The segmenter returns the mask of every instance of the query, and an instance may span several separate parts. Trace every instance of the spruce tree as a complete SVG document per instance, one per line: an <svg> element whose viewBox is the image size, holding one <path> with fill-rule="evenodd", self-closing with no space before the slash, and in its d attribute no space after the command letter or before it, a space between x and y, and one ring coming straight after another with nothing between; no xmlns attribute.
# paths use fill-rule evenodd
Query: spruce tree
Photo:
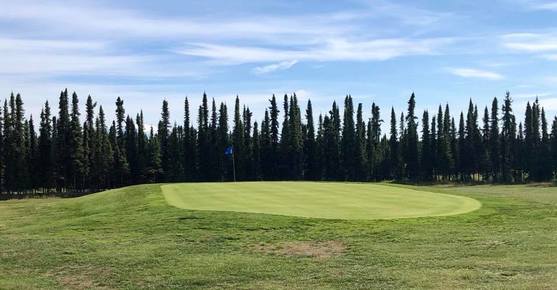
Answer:
<svg viewBox="0 0 557 290"><path fill-rule="evenodd" d="M364 181L368 179L368 171L367 167L368 165L366 145L366 126L363 120L363 104L359 102L356 115L356 133L355 146L353 155L355 156L355 173L354 180Z"/></svg>
<svg viewBox="0 0 557 290"><path fill-rule="evenodd" d="M557 115L554 119L552 123L550 140L550 144L551 158L552 156L551 163L551 171L553 179L554 181L555 179L555 174L557 171Z"/></svg>
<svg viewBox="0 0 557 290"><path fill-rule="evenodd" d="M252 142L251 148L252 150L251 157L252 155L252 160L253 179L256 180L260 180L261 178L261 147L260 138L259 127L257 122L254 122L253 129L253 136L251 140Z"/></svg>
<svg viewBox="0 0 557 290"><path fill-rule="evenodd" d="M379 144L381 137L381 123L384 121L380 119L380 108L373 103L372 102L371 114L371 118L368 123L367 138L367 152L368 168L369 176L374 180L378 180L379 178L383 178L384 174L380 174L380 170L379 166L383 158Z"/></svg>
<svg viewBox="0 0 557 290"><path fill-rule="evenodd" d="M432 161L433 158L431 150L432 149L431 140L431 135L429 127L429 114L427 110L423 112L422 121L422 133L421 152L420 167L421 175L421 179L425 181L431 181L432 177L433 166Z"/></svg>
<svg viewBox="0 0 557 290"><path fill-rule="evenodd" d="M266 108L264 118L261 124L260 145L261 172L263 180L273 180L272 169L272 154L270 124L271 121L269 116L269 112Z"/></svg>
<svg viewBox="0 0 557 290"><path fill-rule="evenodd" d="M514 153L516 137L516 128L515 117L513 113L512 106L512 100L509 92L507 92L504 101L502 109L502 121L501 142L502 146L501 155L502 181L509 183L513 181L513 175Z"/></svg>
<svg viewBox="0 0 557 290"><path fill-rule="evenodd" d="M279 179L279 164L280 160L279 153L279 121L278 119L280 111L279 111L275 95L273 95L270 101L270 105L269 109L270 115L270 128L271 150L269 162L269 170L271 179Z"/></svg>
<svg viewBox="0 0 557 290"><path fill-rule="evenodd" d="M279 172L279 177L282 179L289 179L290 177L291 164L289 156L291 151L289 146L290 134L289 130L290 130L289 120L288 119L290 115L289 112L289 100L287 95L284 95L283 102L283 118L281 134L280 139L280 149Z"/></svg>
<svg viewBox="0 0 557 290"><path fill-rule="evenodd" d="M303 143L302 128L301 115L301 111L299 107L297 98L296 94L293 94L290 99L290 104L289 115L290 115L288 119L290 128L289 131L289 138L290 136L289 144L291 164L290 178L295 180L299 180L303 178L304 166Z"/></svg>
<svg viewBox="0 0 557 290"><path fill-rule="evenodd" d="M141 112L136 116L137 132L137 166L138 176L136 176L136 181L139 183L145 183L145 178L144 174L147 163L147 141L148 143L147 137L145 133L145 127L144 120L143 111L139 111Z"/></svg>
<svg viewBox="0 0 557 290"><path fill-rule="evenodd" d="M407 168L407 177L411 180L416 180L418 177L419 163L418 158L418 144L417 125L415 113L415 96L413 92L408 102L408 109L406 118L407 126L407 132L405 140L405 161Z"/></svg>
<svg viewBox="0 0 557 290"><path fill-rule="evenodd" d="M242 115L244 132L243 159L241 170L242 170L242 175L245 177L243 178L248 180L253 178L253 173L254 175L252 164L253 166L252 157L252 144L253 146L252 139L252 114L248 107L244 106Z"/></svg>
<svg viewBox="0 0 557 290"><path fill-rule="evenodd" d="M157 136L159 139L159 143L155 145L160 147L162 173L165 179L169 169L170 158L172 158L169 153L168 147L168 143L170 123L170 115L167 101L163 100L162 106L161 119L158 124L158 131Z"/></svg>
<svg viewBox="0 0 557 290"><path fill-rule="evenodd" d="M87 170L85 167L87 165L86 160L84 155L82 130L80 120L80 114L78 104L78 97L75 91L72 95L72 104L70 124L70 134L69 143L70 173L69 177L74 189L81 190L84 186L84 175Z"/></svg>
<svg viewBox="0 0 557 290"><path fill-rule="evenodd" d="M235 165L236 169L236 177L238 180L242 180L246 177L243 175L244 161L244 144L245 146L244 137L244 126L241 113L239 97L237 96L235 101L234 114L234 122L232 135L233 155Z"/></svg>
<svg viewBox="0 0 557 290"><path fill-rule="evenodd" d="M185 181L193 181L196 177L197 173L196 150L197 146L196 141L196 136L195 131L192 127L190 119L190 114L189 101L186 96L184 103L184 122L183 127L184 133L183 142L184 150L183 159L184 177Z"/></svg>
<svg viewBox="0 0 557 290"><path fill-rule="evenodd" d="M160 143L160 138L154 135L153 129L151 126L150 134L148 140L147 149L148 157L145 175L147 180L150 182L158 182L162 177L163 172L162 165L162 159Z"/></svg>
<svg viewBox="0 0 557 290"><path fill-rule="evenodd" d="M342 169L344 170L343 180L356 180L356 160L355 156L359 153L354 149L358 150L356 142L355 128L354 119L354 111L352 97L349 95L345 97L344 105L344 109L341 146Z"/></svg>
<svg viewBox="0 0 557 290"><path fill-rule="evenodd" d="M315 131L313 115L313 110L311 100L308 100L305 116L306 120L307 133L305 134L304 147L305 164L304 168L304 178L311 180L316 180L319 178L318 157L316 145L315 135Z"/></svg>
<svg viewBox="0 0 557 290"><path fill-rule="evenodd" d="M225 149L230 145L228 123L228 114L227 107L225 103L221 103L219 110L218 122L217 135L217 150L215 154L217 154L219 162L219 167L222 169L218 180L225 180L230 179L228 173L230 170L230 166L228 162L226 162L227 158L224 154Z"/></svg>
<svg viewBox="0 0 557 290"><path fill-rule="evenodd" d="M492 102L490 121L491 121L489 135L489 147L488 147L491 166L491 173L493 181L498 181L500 176L501 162L501 152L499 130L498 101L496 97L495 97Z"/></svg>
<svg viewBox="0 0 557 290"><path fill-rule="evenodd" d="M394 179L398 179L400 176L399 165L400 163L399 146L397 128L396 114L395 113L394 108L391 109L390 133L389 144L390 142L390 161L389 165L390 173L390 178Z"/></svg>

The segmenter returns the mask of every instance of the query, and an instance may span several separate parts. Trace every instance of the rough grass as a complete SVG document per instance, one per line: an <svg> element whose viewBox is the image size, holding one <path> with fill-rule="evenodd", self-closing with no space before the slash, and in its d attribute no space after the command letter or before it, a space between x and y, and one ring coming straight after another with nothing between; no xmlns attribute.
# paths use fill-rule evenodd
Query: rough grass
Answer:
<svg viewBox="0 0 557 290"><path fill-rule="evenodd" d="M426 288L443 289L553 289L557 282L557 187L511 186L420 187L419 190L467 196L482 201L482 208L462 215L388 220L337 220L219 211L198 211L175 208L167 204L158 185L145 185L110 191L75 199L46 199L0 202L0 289L82 289L87 288L110 289L165 289L229 288L238 289L420 289Z"/></svg>
<svg viewBox="0 0 557 290"><path fill-rule="evenodd" d="M453 215L469 212L478 209L481 205L478 201L467 197L436 193L407 188L390 186L386 184L358 183L304 182L241 182L239 183L188 183L164 185L162 189L164 195L169 204L181 208L196 210L210 210L261 213L317 218L338 219L379 219Z"/></svg>

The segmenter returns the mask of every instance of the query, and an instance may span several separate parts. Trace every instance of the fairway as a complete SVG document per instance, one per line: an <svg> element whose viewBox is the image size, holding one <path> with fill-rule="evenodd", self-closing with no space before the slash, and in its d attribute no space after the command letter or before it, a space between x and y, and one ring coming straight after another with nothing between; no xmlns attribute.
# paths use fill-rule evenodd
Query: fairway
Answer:
<svg viewBox="0 0 557 290"><path fill-rule="evenodd" d="M480 208L481 204L477 200L467 197L416 190L384 184L357 183L309 182L241 182L239 183L188 183L163 185L162 190L166 200L169 204L183 209L200 210L227 211L271 214L304 217L332 219L386 219L453 215L469 212Z"/></svg>

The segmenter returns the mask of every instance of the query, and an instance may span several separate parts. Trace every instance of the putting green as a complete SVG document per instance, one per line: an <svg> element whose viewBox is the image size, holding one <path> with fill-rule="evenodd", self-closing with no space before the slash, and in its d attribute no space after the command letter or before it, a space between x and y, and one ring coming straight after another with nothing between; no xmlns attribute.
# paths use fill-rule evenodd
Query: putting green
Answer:
<svg viewBox="0 0 557 290"><path fill-rule="evenodd" d="M272 214L305 217L335 219L385 219L453 215L469 212L480 208L481 203L473 198L415 190L383 184L363 183L303 182L240 182L238 183L185 183L162 185L162 191L166 200L169 204L179 208L198 210L228 211Z"/></svg>

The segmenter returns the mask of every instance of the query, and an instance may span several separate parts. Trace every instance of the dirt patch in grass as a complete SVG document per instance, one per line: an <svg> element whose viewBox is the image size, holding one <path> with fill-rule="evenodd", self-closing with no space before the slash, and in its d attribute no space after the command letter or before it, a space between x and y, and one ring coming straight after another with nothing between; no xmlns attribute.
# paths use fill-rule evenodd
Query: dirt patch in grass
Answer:
<svg viewBox="0 0 557 290"><path fill-rule="evenodd" d="M51 271L46 275L53 276L65 289L113 289L101 283L99 283L97 279L100 277L106 277L112 273L109 269L103 269L88 267L76 267L75 269L71 269L68 267L61 267L57 272Z"/></svg>
<svg viewBox="0 0 557 290"><path fill-rule="evenodd" d="M330 241L306 241L284 242L276 244L261 244L254 246L254 250L257 252L276 255L300 257L310 257L318 259L327 259L341 255L347 248L343 242L334 240Z"/></svg>

